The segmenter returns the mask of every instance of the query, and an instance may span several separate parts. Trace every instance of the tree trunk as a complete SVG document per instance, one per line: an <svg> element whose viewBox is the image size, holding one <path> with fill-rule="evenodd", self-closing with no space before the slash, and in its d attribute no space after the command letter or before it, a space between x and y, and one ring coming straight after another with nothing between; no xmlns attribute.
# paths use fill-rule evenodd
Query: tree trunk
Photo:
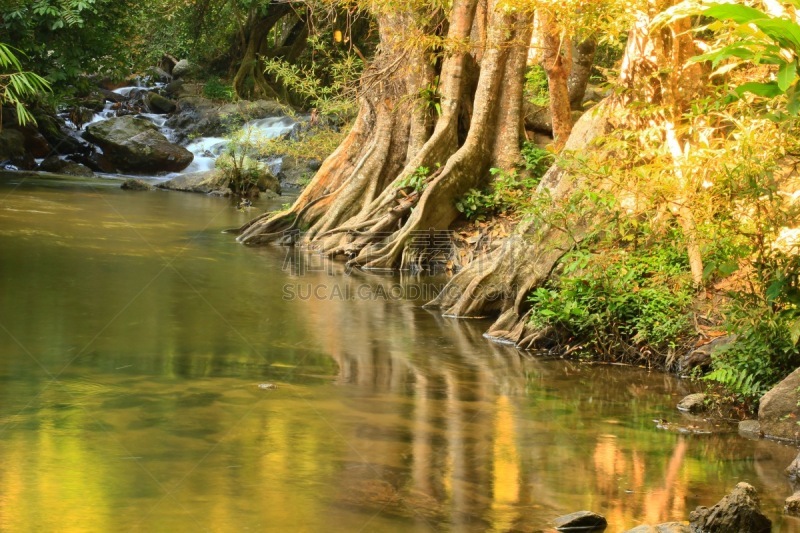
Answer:
<svg viewBox="0 0 800 533"><path fill-rule="evenodd" d="M263 65L259 57L260 52L270 30L285 16L290 13L290 4L276 4L270 6L267 16L260 17L252 11L244 32L246 36L246 44L240 64L232 83L235 94L238 98L257 97L267 97L276 98L278 95L265 78L263 72ZM253 80L252 92L247 83L248 79Z"/></svg>
<svg viewBox="0 0 800 533"><path fill-rule="evenodd" d="M572 110L582 110L582 103L588 84L597 48L597 42L592 36L580 42L573 41L572 46L572 63L570 73L567 81L570 105Z"/></svg>
<svg viewBox="0 0 800 533"><path fill-rule="evenodd" d="M352 265L379 269L411 266L417 263L416 250L409 245L416 231L447 228L458 216L454 200L487 177L489 166L509 167L518 156L526 47L530 37L530 16L503 12L493 1L483 13L486 20L476 20L478 0L456 0L450 12L445 56L439 74L440 114L430 135L423 114L417 112L421 102L406 95L417 95L432 82L432 75L420 76L418 66L427 60L427 52L407 46L422 28L414 26L415 13L382 14L378 18L381 35L381 54L364 74L361 109L355 127L335 153L328 158L311 183L288 211L252 222L243 227L238 240L250 244L278 240L286 230L303 229L302 242L331 256L346 256ZM468 91L468 62L480 51L480 71L474 96ZM458 127L464 107L471 107L467 135L459 147ZM487 27L486 42L476 43L469 38L481 27ZM417 188L409 185L411 178L419 178L424 167L429 171Z"/></svg>
<svg viewBox="0 0 800 533"><path fill-rule="evenodd" d="M571 55L572 49L570 41L562 37L560 27L553 16L546 10L542 10L539 15L541 19L542 40L542 65L547 75L551 116L552 120L552 131L555 149L560 150L566 143L573 126L568 83L572 61Z"/></svg>
<svg viewBox="0 0 800 533"><path fill-rule="evenodd" d="M582 241L590 229L600 224L602 213L571 219L559 225L529 222L519 226L514 235L489 257L474 262L451 279L438 296L427 306L442 309L445 315L457 317L478 317L500 314L485 336L498 341L512 343L523 348L535 347L549 332L531 328L529 322L530 310L527 299L531 291L547 281L565 253ZM584 115L577 123L565 146L565 151L582 151L595 139L608 133L614 127L620 126L619 117L632 117L624 112L624 106L633 101L667 104L672 116L678 117L696 91L703 83L701 72L687 62L691 41L689 31L681 33L680 28L669 28L650 34L650 17L643 14L629 36L620 80L629 89L620 96L608 99ZM594 191L609 188L609 183L582 183L582 177L571 175L560 166L553 166L542 179L538 192L550 191L553 213L568 213L565 203L578 188L590 186ZM684 229L693 227L685 210L677 214ZM673 67L666 75L660 70L665 64ZM689 255L693 258L692 237L691 232L688 239L690 246ZM676 155L676 169L680 162Z"/></svg>

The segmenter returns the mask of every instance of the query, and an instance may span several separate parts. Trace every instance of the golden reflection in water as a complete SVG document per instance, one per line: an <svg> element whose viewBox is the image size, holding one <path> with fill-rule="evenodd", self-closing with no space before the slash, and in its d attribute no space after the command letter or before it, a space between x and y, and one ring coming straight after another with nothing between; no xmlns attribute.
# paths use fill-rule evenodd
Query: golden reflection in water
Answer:
<svg viewBox="0 0 800 533"><path fill-rule="evenodd" d="M754 445L729 435L683 437L654 429L651 418L674 415L673 406L687 386L671 377L624 369L586 366L565 361L543 361L482 339L483 325L447 320L419 309L418 303L393 300L281 299L281 285L291 278L281 271L281 251L238 248L214 226L195 240L193 232L222 210L207 197L196 200L156 194L147 196L61 198L46 207L73 206L60 217L26 214L17 227L0 231L7 255L0 265L0 322L55 373L77 354L81 354L56 385L0 330L0 423L0 529L51 531L167 530L388 531L537 531L558 515L587 508L607 515L612 531L686 517L694 505L714 503L741 478L771 489L761 497L776 515L787 490L780 471L796 453L766 442ZM421 283L419 279L382 277L358 272L293 278L297 283L368 285ZM55 236L70 247L18 236L27 227ZM14 249L29 253L42 261L13 260ZM96 228L102 226L111 244L97 245ZM276 381L276 391L258 390L260 381ZM167 212L182 223L158 225ZM244 222L231 216L219 223L225 228ZM15 208L24 209L29 200L13 197ZM138 224L118 223L118 211ZM162 263L177 256L174 272ZM16 219L0 211L3 225ZM102 329L123 308L117 321Z"/></svg>

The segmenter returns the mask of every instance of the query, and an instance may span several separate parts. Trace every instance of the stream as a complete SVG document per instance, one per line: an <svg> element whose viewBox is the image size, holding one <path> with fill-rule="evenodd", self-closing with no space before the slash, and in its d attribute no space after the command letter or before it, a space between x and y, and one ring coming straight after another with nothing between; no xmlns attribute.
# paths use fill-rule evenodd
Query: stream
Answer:
<svg viewBox="0 0 800 533"><path fill-rule="evenodd" d="M420 307L445 283L445 278L369 274L280 247L248 248L221 232L287 200L260 201L247 212L234 209L229 200L189 193L121 191L117 179L52 179L45 176L0 180L0 450L0 531L540 531L558 516L585 508L606 515L611 533L643 524L685 519L697 505L713 505L741 480L754 484L776 532L800 532L799 520L782 516L783 500L793 492L783 472L798 450L767 440L750 440L675 410L675 404L698 385L647 369L542 359L482 339L487 322L445 319Z"/></svg>

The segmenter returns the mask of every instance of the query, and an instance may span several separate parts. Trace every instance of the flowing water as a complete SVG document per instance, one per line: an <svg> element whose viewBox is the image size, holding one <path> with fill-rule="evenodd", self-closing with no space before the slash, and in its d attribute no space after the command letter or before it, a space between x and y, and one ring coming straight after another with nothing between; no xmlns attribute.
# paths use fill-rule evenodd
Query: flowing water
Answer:
<svg viewBox="0 0 800 533"><path fill-rule="evenodd" d="M781 518L781 505L792 490L782 471L798 450L767 441L748 441L735 433L685 434L656 428L656 419L684 426L703 425L678 413L673 406L693 388L686 382L642 369L540 360L481 338L486 323L443 319L419 306L443 281L435 278L378 277L271 247L254 249L241 246L220 230L241 224L258 211L238 212L224 199L181 193L120 191L114 181L9 180L0 186L0 531L540 531L556 516L585 508L605 514L614 533L639 524L684 519L696 505L712 505L740 480L755 484L777 531L798 531L796 520Z"/></svg>

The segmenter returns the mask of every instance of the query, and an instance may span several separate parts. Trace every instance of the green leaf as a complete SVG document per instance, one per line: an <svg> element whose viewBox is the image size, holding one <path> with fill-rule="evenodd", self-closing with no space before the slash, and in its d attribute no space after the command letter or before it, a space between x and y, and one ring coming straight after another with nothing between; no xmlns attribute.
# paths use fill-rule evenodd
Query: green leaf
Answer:
<svg viewBox="0 0 800 533"><path fill-rule="evenodd" d="M763 83L755 82L749 82L741 85L736 88L736 93L740 96L747 92L755 94L762 97L773 98L783 93L776 82Z"/></svg>
<svg viewBox="0 0 800 533"><path fill-rule="evenodd" d="M777 78L777 83L780 90L784 92L794 83L797 72L797 63L793 61L782 64L779 70Z"/></svg>
<svg viewBox="0 0 800 533"><path fill-rule="evenodd" d="M735 4L722 4L711 7L703 12L703 15L721 20L732 20L740 24L746 23L755 20L765 18L765 14L758 10L747 6Z"/></svg>
<svg viewBox="0 0 800 533"><path fill-rule="evenodd" d="M800 340L800 317L797 317L794 321L790 323L788 327L790 336L791 344L797 345Z"/></svg>

